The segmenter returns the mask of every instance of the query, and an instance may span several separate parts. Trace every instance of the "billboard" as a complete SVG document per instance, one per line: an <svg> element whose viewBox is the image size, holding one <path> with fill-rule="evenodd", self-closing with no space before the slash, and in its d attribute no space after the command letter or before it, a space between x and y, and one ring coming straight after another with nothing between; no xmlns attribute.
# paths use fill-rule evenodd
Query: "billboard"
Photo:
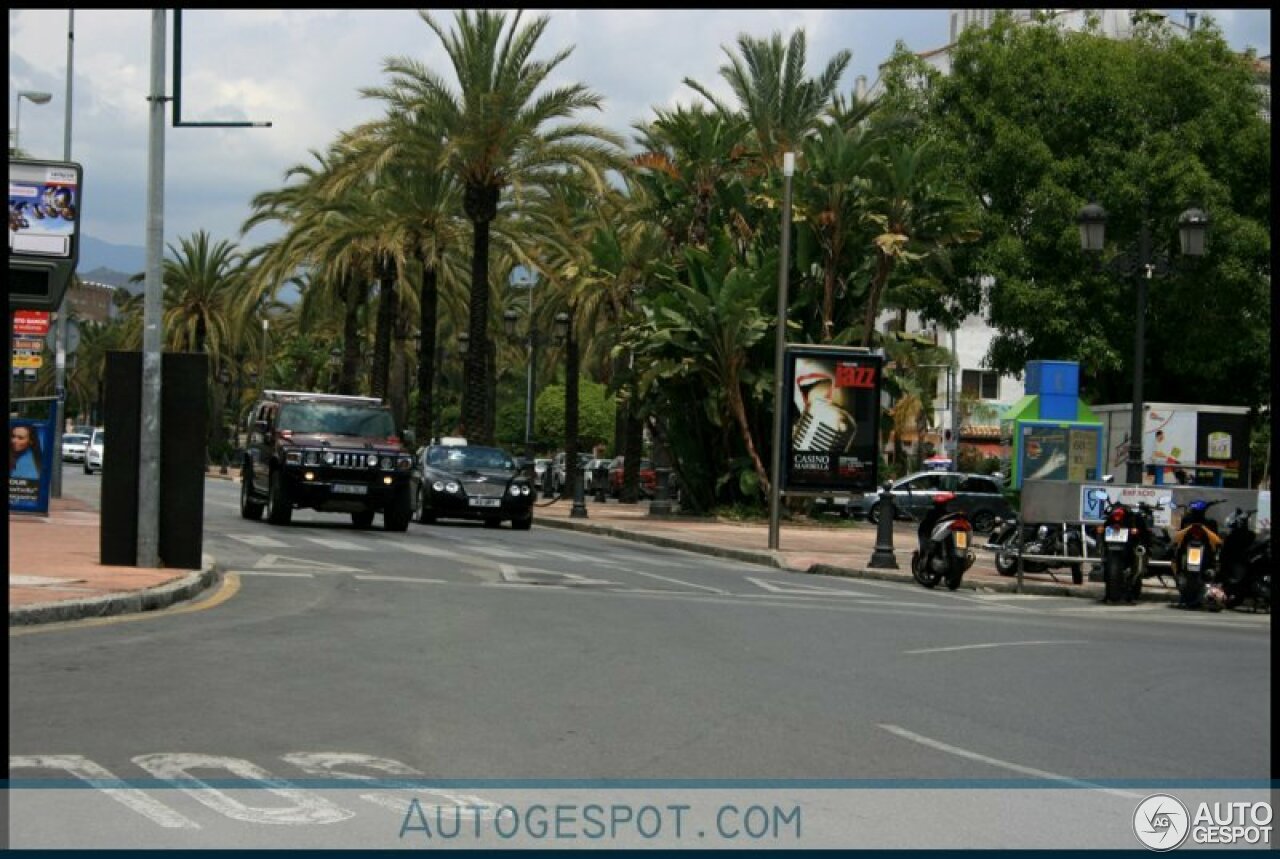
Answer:
<svg viewBox="0 0 1280 859"><path fill-rule="evenodd" d="M790 393L781 407L787 409L784 427L781 485L782 492L828 491L859 492L876 489L878 476L880 401L883 367L883 355L864 348L809 345L788 345L785 352L783 390Z"/></svg>
<svg viewBox="0 0 1280 859"><path fill-rule="evenodd" d="M1102 426L1094 424L1085 425L1018 421L1019 436L1014 454L1017 458L1016 485L1020 488L1024 480L1086 481L1099 479L1102 474L1104 455Z"/></svg>
<svg viewBox="0 0 1280 859"><path fill-rule="evenodd" d="M37 310L56 310L61 303L79 256L79 227L82 208L83 172L79 163L46 161L11 158L9 162L9 274L8 287L10 307Z"/></svg>
<svg viewBox="0 0 1280 859"><path fill-rule="evenodd" d="M10 417L10 450L9 511L48 513L51 470L58 465L52 461L53 451L53 420L43 421Z"/></svg>

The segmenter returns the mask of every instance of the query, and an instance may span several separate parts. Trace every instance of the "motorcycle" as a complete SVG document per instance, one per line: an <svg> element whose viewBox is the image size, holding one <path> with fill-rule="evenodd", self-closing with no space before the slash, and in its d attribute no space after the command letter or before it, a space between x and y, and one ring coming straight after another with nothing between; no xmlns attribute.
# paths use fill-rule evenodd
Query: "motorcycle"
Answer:
<svg viewBox="0 0 1280 859"><path fill-rule="evenodd" d="M1259 538L1249 526L1250 516L1257 511L1238 508L1225 521L1226 534L1218 557L1219 581L1225 596L1225 607L1233 609L1250 600L1254 611L1265 610L1270 612L1271 592L1270 567L1270 535Z"/></svg>
<svg viewBox="0 0 1280 859"><path fill-rule="evenodd" d="M944 492L933 495L933 505L921 520L918 529L919 548L911 555L912 576L924 587L932 589L942 580L950 590L956 590L961 583L964 574L975 561L975 555L970 549L973 531L972 525L963 511L947 511L947 504L956 497L954 493Z"/></svg>
<svg viewBox="0 0 1280 859"><path fill-rule="evenodd" d="M1189 503L1181 522L1180 529L1174 539L1173 573L1180 597L1180 605L1185 608L1207 607L1211 611L1221 611L1224 595L1216 581L1218 553L1222 541L1217 532L1217 522L1207 517L1209 508L1224 501L1220 499L1209 501L1197 499Z"/></svg>
<svg viewBox="0 0 1280 859"><path fill-rule="evenodd" d="M997 519L985 547L996 552L994 566L1001 576L1012 576L1016 574L1019 555L1051 555L1085 557L1094 554L1095 541L1086 534L1082 540L1080 531L1060 524L1041 524L1030 531L1031 526L1021 526L1017 518L1007 520ZM1084 576L1083 564L1060 561L1031 560L1023 558L1023 572L1046 572L1063 567L1070 567L1073 584L1082 584Z"/></svg>
<svg viewBox="0 0 1280 859"><path fill-rule="evenodd" d="M1093 490L1092 497L1094 501L1103 503L1103 525L1097 526L1096 531L1103 539L1103 557L1104 603L1135 603L1140 597L1143 579L1147 576L1153 537L1153 523L1155 511L1167 506L1163 498L1155 507L1139 501L1135 506L1111 500L1106 490Z"/></svg>

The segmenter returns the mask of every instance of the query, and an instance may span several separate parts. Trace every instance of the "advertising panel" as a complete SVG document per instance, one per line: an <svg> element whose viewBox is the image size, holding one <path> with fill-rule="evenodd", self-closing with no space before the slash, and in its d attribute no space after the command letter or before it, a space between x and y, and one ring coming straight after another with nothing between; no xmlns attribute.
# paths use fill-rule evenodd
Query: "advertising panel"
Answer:
<svg viewBox="0 0 1280 859"><path fill-rule="evenodd" d="M1250 463L1248 416L1244 414L1234 414L1211 412L1201 412L1196 423L1195 465L1223 468L1223 487L1242 488L1247 486Z"/></svg>
<svg viewBox="0 0 1280 859"><path fill-rule="evenodd" d="M11 163L9 186L10 227L9 244L11 253L69 259L73 256L78 206L78 169L73 165L58 165Z"/></svg>
<svg viewBox="0 0 1280 859"><path fill-rule="evenodd" d="M53 425L51 421L10 418L10 450L9 509L13 511L47 513L49 503L51 470L58 465L51 460L53 452Z"/></svg>
<svg viewBox="0 0 1280 859"><path fill-rule="evenodd" d="M784 359L784 391L790 392L784 429L781 491L827 491L860 492L876 489L878 476L880 403L883 359L880 354L850 347L795 345L786 347Z"/></svg>
<svg viewBox="0 0 1280 859"><path fill-rule="evenodd" d="M1120 502L1135 508L1140 501L1154 508L1153 522L1156 527L1170 527L1172 519L1173 488L1145 486L1123 486L1098 484L1080 486L1080 519L1087 521L1102 521L1104 502L1091 498L1091 493L1095 490L1105 490L1111 502Z"/></svg>
<svg viewBox="0 0 1280 859"><path fill-rule="evenodd" d="M1192 411L1149 407L1144 412L1143 448L1145 464L1168 465L1163 476L1163 483L1176 483L1176 473L1179 466L1194 464L1196 455L1196 413Z"/></svg>
<svg viewBox="0 0 1280 859"><path fill-rule="evenodd" d="M1075 481L1094 480L1100 478L1103 464L1103 426L1091 425L1019 422L1019 438L1014 454L1017 458L1017 486L1021 487L1025 480L1042 480Z"/></svg>

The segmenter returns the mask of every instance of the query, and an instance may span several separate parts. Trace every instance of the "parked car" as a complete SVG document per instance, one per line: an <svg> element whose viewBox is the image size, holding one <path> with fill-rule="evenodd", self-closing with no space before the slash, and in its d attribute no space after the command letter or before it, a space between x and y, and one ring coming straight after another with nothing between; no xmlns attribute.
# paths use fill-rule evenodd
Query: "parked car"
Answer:
<svg viewBox="0 0 1280 859"><path fill-rule="evenodd" d="M552 489L555 494L560 495L566 488L566 453L562 451L555 455L552 461ZM587 463L593 458L587 453L578 453L579 468L585 468Z"/></svg>
<svg viewBox="0 0 1280 859"><path fill-rule="evenodd" d="M323 512L347 512L357 527L368 528L379 511L387 531L406 531L413 516L414 457L397 433L391 411L379 398L270 390L264 391L246 417L246 446L241 468L240 508L243 519L259 520L265 511L271 524L289 525L294 508L308 508Z"/></svg>
<svg viewBox="0 0 1280 859"><path fill-rule="evenodd" d="M499 527L503 521L510 521L514 530L530 530L533 519L533 505L537 492L510 454L501 448L476 445L455 445L433 444L421 450L418 466L420 477L417 508L419 523L432 524L441 518L457 518L482 521L486 527Z"/></svg>
<svg viewBox="0 0 1280 859"><path fill-rule="evenodd" d="M652 498L656 494L657 484L656 473L650 460L642 459L639 464L639 484L640 494L645 497ZM621 496L624 483L624 456L616 456L609 465L609 492L615 499Z"/></svg>
<svg viewBox="0 0 1280 859"><path fill-rule="evenodd" d="M90 439L90 435L75 433L69 433L63 435L62 444L62 461L84 462L87 448Z"/></svg>
<svg viewBox="0 0 1280 859"><path fill-rule="evenodd" d="M535 486L539 488L543 487L546 476L552 468L552 460L549 458L536 458L534 461L534 470Z"/></svg>
<svg viewBox="0 0 1280 859"><path fill-rule="evenodd" d="M598 488L595 475L598 469L604 469L605 473L600 484L607 492L608 488L608 471L611 461L607 458L590 458L584 466L584 493L594 493Z"/></svg>
<svg viewBox="0 0 1280 859"><path fill-rule="evenodd" d="M86 447L84 462L84 473L89 474L102 470L104 458L105 438L105 432L103 428L95 428Z"/></svg>
<svg viewBox="0 0 1280 859"><path fill-rule="evenodd" d="M1015 514L1003 494L999 480L993 476L969 473L928 471L912 474L892 483L891 490L899 519L919 520L930 507L934 493L949 490L957 495L950 508L966 512L975 531L982 533L990 531L996 517L1007 518ZM879 522L880 510L879 491L854 496L847 507L852 515L865 518L874 523Z"/></svg>

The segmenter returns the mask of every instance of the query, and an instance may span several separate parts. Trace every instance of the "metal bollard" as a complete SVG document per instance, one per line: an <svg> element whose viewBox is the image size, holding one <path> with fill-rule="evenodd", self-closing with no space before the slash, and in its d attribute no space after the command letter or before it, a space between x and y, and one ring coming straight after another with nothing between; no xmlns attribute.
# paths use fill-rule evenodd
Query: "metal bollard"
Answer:
<svg viewBox="0 0 1280 859"><path fill-rule="evenodd" d="M570 512L570 518L589 518L584 498L583 475L581 469L576 469L572 471L574 487L574 498L573 505Z"/></svg>
<svg viewBox="0 0 1280 859"><path fill-rule="evenodd" d="M660 467L655 470L656 478L655 497L651 500L648 515L659 517L670 516L672 512L672 503L669 496L669 488L670 468Z"/></svg>
<svg viewBox="0 0 1280 859"><path fill-rule="evenodd" d="M893 497L890 491L891 483L887 482L883 485L879 498L880 511L876 544L868 564L872 568L899 569L894 552L893 541L893 523L895 516Z"/></svg>

